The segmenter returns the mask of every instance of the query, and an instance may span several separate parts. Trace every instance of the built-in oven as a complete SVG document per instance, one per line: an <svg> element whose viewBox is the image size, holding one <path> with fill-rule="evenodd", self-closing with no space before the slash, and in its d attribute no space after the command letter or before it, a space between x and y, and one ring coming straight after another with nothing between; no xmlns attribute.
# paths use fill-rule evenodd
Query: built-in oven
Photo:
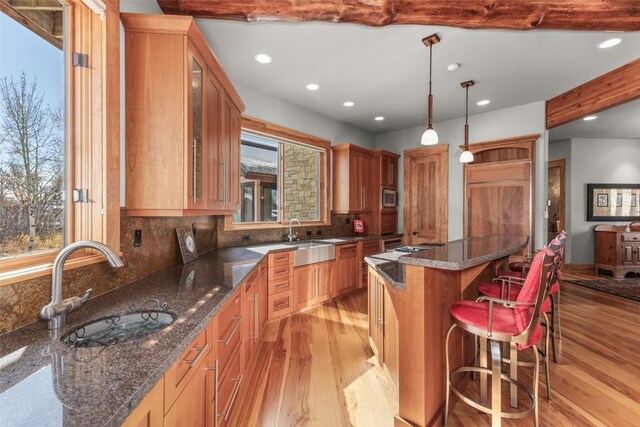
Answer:
<svg viewBox="0 0 640 427"><path fill-rule="evenodd" d="M382 193L381 198L382 204L382 208L397 208L398 204L398 190L393 188L382 188Z"/></svg>

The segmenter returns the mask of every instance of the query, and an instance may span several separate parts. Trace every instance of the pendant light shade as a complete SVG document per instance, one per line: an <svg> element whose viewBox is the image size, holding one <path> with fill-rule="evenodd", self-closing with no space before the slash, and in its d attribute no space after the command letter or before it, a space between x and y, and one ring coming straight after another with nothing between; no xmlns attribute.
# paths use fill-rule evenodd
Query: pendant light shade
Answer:
<svg viewBox="0 0 640 427"><path fill-rule="evenodd" d="M460 157L460 163L468 163L473 162L474 158L473 153L469 149L469 136L468 113L468 88L474 85L474 81L467 81L460 84L464 88L466 92L465 101L465 115L464 138L464 149Z"/></svg>
<svg viewBox="0 0 640 427"><path fill-rule="evenodd" d="M427 110L428 110L427 117L428 122L427 127L421 138L421 145L434 145L438 143L438 136L432 125L433 100L432 89L432 46L440 41L439 37L436 33L423 39L422 42L429 47L429 90Z"/></svg>

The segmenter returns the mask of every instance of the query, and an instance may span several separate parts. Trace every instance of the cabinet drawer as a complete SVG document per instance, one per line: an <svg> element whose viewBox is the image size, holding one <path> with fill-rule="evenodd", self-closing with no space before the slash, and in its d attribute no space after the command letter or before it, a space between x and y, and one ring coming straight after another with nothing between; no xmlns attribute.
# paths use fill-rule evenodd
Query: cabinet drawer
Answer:
<svg viewBox="0 0 640 427"><path fill-rule="evenodd" d="M389 214L381 216L381 234L394 234L397 230L397 214Z"/></svg>
<svg viewBox="0 0 640 427"><path fill-rule="evenodd" d="M215 347L216 351L215 356L218 362L218 369L223 372L227 365L231 355L240 344L242 331L241 325L242 321L241 308L241 300L240 293L227 302L225 306L216 317L217 324L215 342Z"/></svg>
<svg viewBox="0 0 640 427"><path fill-rule="evenodd" d="M260 274L261 267L259 265L258 268L252 273L249 276L245 282L244 287L244 292L247 292L252 289L252 287L256 285L259 278Z"/></svg>
<svg viewBox="0 0 640 427"><path fill-rule="evenodd" d="M380 253L381 252L380 245L380 241L378 240L373 240L375 241L371 241L363 242L363 256L366 256Z"/></svg>
<svg viewBox="0 0 640 427"><path fill-rule="evenodd" d="M273 267L269 266L268 277L269 282L276 281L290 280L290 275L292 271L291 267L287 264L285 265L281 265Z"/></svg>
<svg viewBox="0 0 640 427"><path fill-rule="evenodd" d="M288 251L284 252L269 254L268 257L269 269L277 266L287 266L291 263L292 251Z"/></svg>
<svg viewBox="0 0 640 427"><path fill-rule="evenodd" d="M344 245L336 247L336 258L338 259L351 258L356 258L357 256L357 244L347 244L349 245Z"/></svg>
<svg viewBox="0 0 640 427"><path fill-rule="evenodd" d="M166 413L204 360L206 355L212 347L212 323L204 330L198 336L183 353L179 359L167 372L165 376L165 413Z"/></svg>
<svg viewBox="0 0 640 427"><path fill-rule="evenodd" d="M218 382L216 409L218 421L218 426L226 425L234 408L243 377L241 371L241 361L240 352L236 351L232 356L227 370L222 372Z"/></svg>
<svg viewBox="0 0 640 427"><path fill-rule="evenodd" d="M293 290L292 283L288 278L285 280L273 281L269 281L268 286L268 294L270 295L291 290Z"/></svg>
<svg viewBox="0 0 640 427"><path fill-rule="evenodd" d="M621 234L621 240L623 241L640 242L640 233L625 233Z"/></svg>
<svg viewBox="0 0 640 427"><path fill-rule="evenodd" d="M285 315L289 314L293 312L293 289L288 291L282 292L268 296L268 318L269 320Z"/></svg>

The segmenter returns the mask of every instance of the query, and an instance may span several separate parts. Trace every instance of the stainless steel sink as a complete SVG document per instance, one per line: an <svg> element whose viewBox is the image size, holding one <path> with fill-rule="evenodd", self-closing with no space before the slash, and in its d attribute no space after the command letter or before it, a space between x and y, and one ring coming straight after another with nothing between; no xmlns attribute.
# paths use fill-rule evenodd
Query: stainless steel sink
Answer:
<svg viewBox="0 0 640 427"><path fill-rule="evenodd" d="M329 243L316 241L309 241L311 242L290 243L298 248L294 253L294 267L334 260L335 258L335 246Z"/></svg>
<svg viewBox="0 0 640 427"><path fill-rule="evenodd" d="M177 316L175 312L164 310L138 310L104 317L82 324L63 335L61 339L64 343L77 347L87 347L108 346L129 340L142 338L163 329L173 323Z"/></svg>

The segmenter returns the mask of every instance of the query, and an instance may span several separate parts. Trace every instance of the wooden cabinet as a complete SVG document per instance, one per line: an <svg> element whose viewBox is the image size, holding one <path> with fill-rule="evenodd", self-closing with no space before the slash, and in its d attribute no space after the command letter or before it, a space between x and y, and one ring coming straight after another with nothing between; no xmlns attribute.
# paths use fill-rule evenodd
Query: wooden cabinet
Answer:
<svg viewBox="0 0 640 427"><path fill-rule="evenodd" d="M294 289L293 293L294 297L294 306L295 310L302 310L314 306L327 300L333 296L332 287L335 261L320 263L294 268Z"/></svg>
<svg viewBox="0 0 640 427"><path fill-rule="evenodd" d="M120 14L125 29L126 61L126 207L130 216L173 216L235 213L239 207L240 129L240 117L244 105L191 17L132 14Z"/></svg>
<svg viewBox="0 0 640 427"><path fill-rule="evenodd" d="M139 404L134 411L130 414L122 425L122 427L163 427L163 410L164 378L161 378L160 380L144 398Z"/></svg>
<svg viewBox="0 0 640 427"><path fill-rule="evenodd" d="M368 273L368 299L369 321L369 342L373 351L376 356L381 367L385 369L398 390L399 368L399 323L396 309L398 305L398 290L387 283L370 267Z"/></svg>
<svg viewBox="0 0 640 427"><path fill-rule="evenodd" d="M380 185L383 187L394 188L398 188L398 160L399 156L393 153L382 151L380 157Z"/></svg>
<svg viewBox="0 0 640 427"><path fill-rule="evenodd" d="M360 265L361 261L359 255L358 244L354 243L344 245L336 246L336 257L335 294L336 296L355 289L359 287L360 283Z"/></svg>
<svg viewBox="0 0 640 427"><path fill-rule="evenodd" d="M292 313L294 309L293 296L294 273L293 260L293 251L272 253L268 255L268 279L267 318L269 320Z"/></svg>
<svg viewBox="0 0 640 427"><path fill-rule="evenodd" d="M257 271L248 278L244 285L244 290L242 307L243 313L242 320L243 330L243 367L247 368L256 353L262 338L262 334L267 316L267 273L266 262L262 262L258 267Z"/></svg>
<svg viewBox="0 0 640 427"><path fill-rule="evenodd" d="M372 255L382 253L382 241L378 239L374 240L369 240L359 243L359 254L358 256L360 260L360 271L359 275L360 279L358 283L358 288L362 288L367 286L368 280L368 265L365 261L364 258Z"/></svg>
<svg viewBox="0 0 640 427"><path fill-rule="evenodd" d="M604 224L596 226L595 231L595 254L594 273L598 274L600 270L611 271L616 279L624 278L628 272L640 273L640 224L634 228L630 228L628 232L625 226L613 226Z"/></svg>
<svg viewBox="0 0 640 427"><path fill-rule="evenodd" d="M345 144L332 147L333 153L333 194L334 200L333 211L339 213L371 212L373 205L373 188L372 184L373 164L373 157L371 151L353 144Z"/></svg>

